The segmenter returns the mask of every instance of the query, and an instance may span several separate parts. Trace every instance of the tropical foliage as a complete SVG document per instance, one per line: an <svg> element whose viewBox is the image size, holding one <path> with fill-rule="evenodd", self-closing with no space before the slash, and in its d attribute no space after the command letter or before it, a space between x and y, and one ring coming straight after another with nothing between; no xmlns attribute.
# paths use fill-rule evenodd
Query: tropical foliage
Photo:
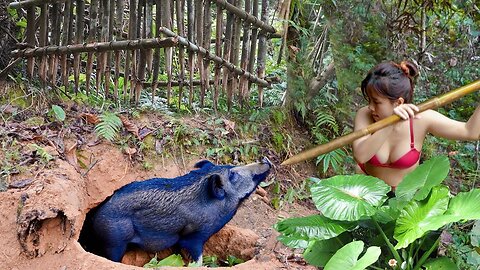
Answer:
<svg viewBox="0 0 480 270"><path fill-rule="evenodd" d="M417 270L424 266L446 267L456 264L447 257L437 257L435 252L439 246L441 229L452 223L480 219L480 189L474 189L468 192L461 192L455 195L451 194L448 187L442 184L449 171L449 161L444 155L426 161L406 176L397 188L394 197L388 196L390 187L381 180L371 176L361 175L340 175L324 180L314 179L314 183L310 188L313 201L321 214L311 216L288 219L278 222L275 227L281 234L279 240L287 246L305 249L304 256L309 263L329 269L351 269L363 269L372 264L380 269L391 266L395 269L410 269ZM369 247L362 258L358 259L364 248L364 241ZM429 268L433 269L453 269L451 268Z"/></svg>

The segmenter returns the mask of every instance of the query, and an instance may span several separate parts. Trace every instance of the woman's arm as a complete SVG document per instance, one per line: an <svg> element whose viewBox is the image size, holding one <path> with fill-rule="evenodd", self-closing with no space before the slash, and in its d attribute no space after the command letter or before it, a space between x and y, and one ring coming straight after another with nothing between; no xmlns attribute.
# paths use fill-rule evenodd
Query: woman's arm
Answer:
<svg viewBox="0 0 480 270"><path fill-rule="evenodd" d="M449 118L433 110L428 110L422 113L422 118L424 117L428 120L427 131L437 137L455 140L478 140L480 136L480 106L478 106L468 121L466 122L457 121Z"/></svg>
<svg viewBox="0 0 480 270"><path fill-rule="evenodd" d="M354 141L352 145L353 147L353 153L355 160L359 163L364 163L371 159L372 156L375 155L391 133L393 129L393 126L388 126L384 128L375 132L375 133L364 136ZM359 109L356 115L355 119L355 123L354 130L360 130L373 123L369 111L367 107L362 107L364 108Z"/></svg>

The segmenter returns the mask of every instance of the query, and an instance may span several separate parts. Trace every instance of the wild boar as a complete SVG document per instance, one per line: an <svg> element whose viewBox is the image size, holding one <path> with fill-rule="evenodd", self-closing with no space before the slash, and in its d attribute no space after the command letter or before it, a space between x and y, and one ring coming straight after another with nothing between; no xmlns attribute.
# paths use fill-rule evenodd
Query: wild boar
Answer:
<svg viewBox="0 0 480 270"><path fill-rule="evenodd" d="M268 159L264 158L261 162L242 166L217 165L205 160L199 162L195 165L196 169L185 175L170 179L164 178L155 178L143 181L137 181L126 185L114 192L112 196L88 213L79 241L87 250L117 262L121 260L128 246L132 245L148 252L157 252L170 247L184 249L196 264L201 263L204 243L215 233L221 229L235 214L241 202L253 192L261 181L265 180L269 173L272 165Z"/></svg>

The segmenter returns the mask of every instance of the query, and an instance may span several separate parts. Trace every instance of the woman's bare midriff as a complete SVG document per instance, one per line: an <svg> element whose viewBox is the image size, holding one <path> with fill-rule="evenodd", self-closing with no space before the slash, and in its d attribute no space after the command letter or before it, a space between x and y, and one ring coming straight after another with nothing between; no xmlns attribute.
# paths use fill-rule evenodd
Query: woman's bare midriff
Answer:
<svg viewBox="0 0 480 270"><path fill-rule="evenodd" d="M367 163L365 165L367 171L369 175L373 175L378 178L383 180L384 182L393 187L399 186L398 185L408 173L412 171L418 166L418 161L417 164L406 169L400 169L381 167L376 167L371 165Z"/></svg>

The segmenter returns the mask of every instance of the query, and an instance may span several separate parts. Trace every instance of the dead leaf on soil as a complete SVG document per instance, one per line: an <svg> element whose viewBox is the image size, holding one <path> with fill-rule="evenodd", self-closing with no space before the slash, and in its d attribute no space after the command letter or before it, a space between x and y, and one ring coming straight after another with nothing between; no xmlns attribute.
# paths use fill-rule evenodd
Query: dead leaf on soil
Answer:
<svg viewBox="0 0 480 270"><path fill-rule="evenodd" d="M79 117L85 119L85 121L89 124L98 124L100 121L99 117L97 115L89 113L81 113Z"/></svg>
<svg viewBox="0 0 480 270"><path fill-rule="evenodd" d="M227 131L235 133L235 122L229 120L223 119L224 124Z"/></svg>
<svg viewBox="0 0 480 270"><path fill-rule="evenodd" d="M68 163L72 165L78 173L80 169L79 167L78 160L78 158L76 152L77 146L77 142L75 142L72 146L68 147L67 148L65 152L65 157Z"/></svg>
<svg viewBox="0 0 480 270"><path fill-rule="evenodd" d="M144 127L139 130L139 139L142 140L153 132L153 130L147 127Z"/></svg>
<svg viewBox="0 0 480 270"><path fill-rule="evenodd" d="M125 116L121 115L117 116L119 117L127 131L131 132L133 134L138 138L140 139L139 132L139 128L133 123Z"/></svg>

